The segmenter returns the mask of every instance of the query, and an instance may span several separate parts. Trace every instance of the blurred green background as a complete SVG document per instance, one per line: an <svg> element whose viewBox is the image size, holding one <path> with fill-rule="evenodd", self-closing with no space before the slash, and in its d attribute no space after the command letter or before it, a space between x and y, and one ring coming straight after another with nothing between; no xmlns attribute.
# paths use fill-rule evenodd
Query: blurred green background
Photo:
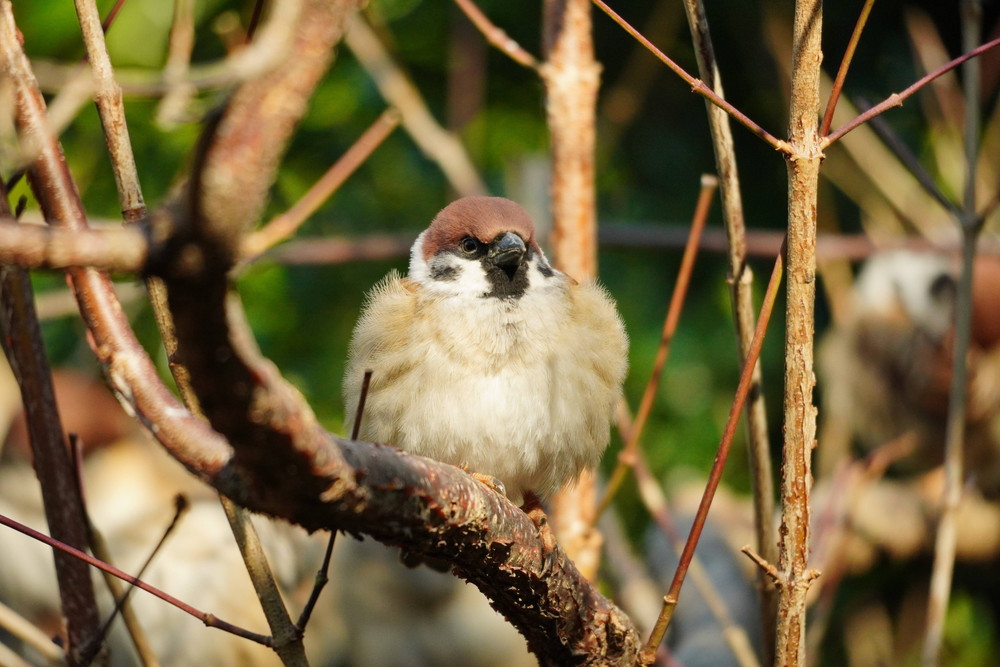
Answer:
<svg viewBox="0 0 1000 667"><path fill-rule="evenodd" d="M369 15L437 118L457 132L492 193L535 202L543 195L547 142L542 85L535 74L485 45L452 3L417 0L371 0ZM597 207L602 226L683 226L689 223L698 193L700 174L715 171L703 100L595 8L593 19L596 55L603 67L598 134ZM340 381L348 339L366 290L391 268L405 270L405 259L288 267L265 257L245 268L237 278L247 311L264 353L302 390L328 429L341 432ZM739 373L723 255L702 253L643 444L658 475L689 469L705 473L711 465ZM406 232L415 236L454 195L441 173L400 127L304 226L298 237L358 236L378 232ZM268 210L271 216L290 207L386 108L385 102L347 47L341 46L284 161ZM775 136L784 136L787 82L771 46L774 26L789 26L792 2L706 3L727 98ZM647 379L680 260L681 248L618 247L600 251L600 277L617 299L631 339L631 371L625 390L630 404L636 406ZM846 96L880 100L919 78L904 22L905 12L927 12L953 56L960 52L958 3L885 1L876 4L847 82ZM165 125L156 121L157 99L126 96L129 127L146 201L154 207L183 172L198 133L201 114L220 101L222 90L200 91L182 122ZM785 166L779 154L738 126L733 126L749 230L782 230L785 219ZM63 133L63 145L90 217L116 221L120 211L96 111L89 104ZM108 45L116 68L152 71L163 67L172 9L162 0L129 0L108 35ZM72 2L36 0L14 3L28 56L39 61L78 62L84 53ZM697 70L680 2L614 2L620 12L691 73ZM995 604L960 595L955 599L957 635L968 638L952 664L981 664L1000 647L989 619L997 614ZM204 0L196 2L195 64L221 58L227 52L220 34L237 20L247 22L252 3ZM478 4L491 19L531 53L540 53L541 4L484 0ZM762 357L774 453L780 445L782 307L777 307ZM65 316L46 322L46 341L56 362L93 367L78 317ZM824 36L825 70L833 75L863 2L826 4ZM861 230L857 205L825 183L820 228L832 223L847 233ZM889 112L885 118L919 155L929 141L919 102ZM742 494L749 490L744 438L739 434L724 482ZM138 332L163 367L151 314L139 299L128 305ZM637 536L648 520L628 483L619 502L627 524ZM40 291L62 289L60 275L35 275ZM772 258L756 257L751 262L759 281L770 273ZM457 81L449 75L463 58L471 61L473 75ZM821 290L817 326L821 332L830 318ZM988 30L996 26L997 2L986 2ZM709 218L709 227L722 228L718 204ZM610 468L619 444L616 438L603 463ZM102 1L102 15L114 3ZM790 58L785 46L777 58ZM992 108L995 89L985 102Z"/></svg>

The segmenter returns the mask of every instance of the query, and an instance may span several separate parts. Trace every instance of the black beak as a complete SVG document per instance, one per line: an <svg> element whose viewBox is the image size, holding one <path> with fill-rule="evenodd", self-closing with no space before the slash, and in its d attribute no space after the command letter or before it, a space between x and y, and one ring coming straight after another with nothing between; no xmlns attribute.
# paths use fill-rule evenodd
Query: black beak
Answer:
<svg viewBox="0 0 1000 667"><path fill-rule="evenodd" d="M526 252L525 242L516 234L512 232L507 232L492 241L487 257L489 261L503 270L511 280Z"/></svg>

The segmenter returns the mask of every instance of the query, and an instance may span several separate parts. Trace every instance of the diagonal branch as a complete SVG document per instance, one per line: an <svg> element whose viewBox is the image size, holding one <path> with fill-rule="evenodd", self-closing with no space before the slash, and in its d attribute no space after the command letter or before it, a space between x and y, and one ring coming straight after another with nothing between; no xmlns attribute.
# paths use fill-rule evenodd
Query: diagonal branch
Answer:
<svg viewBox="0 0 1000 667"><path fill-rule="evenodd" d="M995 47L1000 45L1000 38L996 38L956 58L924 76L899 93L894 93L884 100L823 138L819 147L823 149L835 142L852 130L865 123L872 118L894 107L902 106L904 101L933 80L973 58Z"/></svg>
<svg viewBox="0 0 1000 667"><path fill-rule="evenodd" d="M754 134L777 150L787 153L789 149L788 144L772 135L714 91L702 81L691 75L649 41L623 18L613 10L602 0L592 0L595 4L635 39L645 46L648 50L676 74L691 86L691 90L722 109Z"/></svg>

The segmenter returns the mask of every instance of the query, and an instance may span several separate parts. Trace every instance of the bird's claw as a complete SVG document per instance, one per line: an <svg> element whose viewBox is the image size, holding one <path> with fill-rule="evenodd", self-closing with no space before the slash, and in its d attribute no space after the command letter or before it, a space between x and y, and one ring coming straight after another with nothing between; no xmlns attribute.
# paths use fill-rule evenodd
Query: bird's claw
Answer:
<svg viewBox="0 0 1000 667"><path fill-rule="evenodd" d="M473 472L469 474L475 479L501 495L506 497L506 492L504 484L497 478L491 475Z"/></svg>

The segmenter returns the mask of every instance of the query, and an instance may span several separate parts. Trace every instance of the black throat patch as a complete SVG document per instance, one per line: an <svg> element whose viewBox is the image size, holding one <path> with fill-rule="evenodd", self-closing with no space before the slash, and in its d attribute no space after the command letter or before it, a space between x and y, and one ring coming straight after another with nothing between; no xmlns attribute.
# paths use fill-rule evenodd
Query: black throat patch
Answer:
<svg viewBox="0 0 1000 667"><path fill-rule="evenodd" d="M484 293L485 297L504 299L518 299L523 295L529 284L528 273L529 264L534 255L530 250L524 256L513 272L490 262L487 257L481 258L481 264L486 274L487 279L492 288L490 292Z"/></svg>

